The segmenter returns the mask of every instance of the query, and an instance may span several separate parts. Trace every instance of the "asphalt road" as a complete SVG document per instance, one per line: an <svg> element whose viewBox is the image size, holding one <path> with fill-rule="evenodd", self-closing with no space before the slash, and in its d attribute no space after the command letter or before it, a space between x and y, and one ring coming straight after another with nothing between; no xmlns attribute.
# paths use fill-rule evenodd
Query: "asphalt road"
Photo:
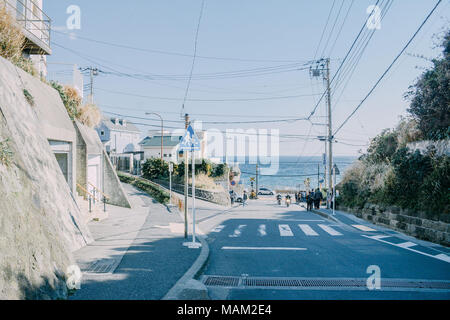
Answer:
<svg viewBox="0 0 450 320"><path fill-rule="evenodd" d="M212 210L197 210L199 226L208 237L210 248L210 258L201 278L204 282L209 276L226 277L239 277L241 285L227 283L208 286L212 299L264 299L296 300L305 299L450 299L450 290L405 287L401 286L383 287L383 282L398 278L402 281L424 281L428 283L439 280L448 284L450 280L450 255L448 249L431 243L420 241L342 213L337 214L338 222L330 221L295 204L290 207L278 206L272 197L266 197L257 201L249 201L247 207L237 206L230 210L219 212ZM326 279L340 280L349 279L366 279L374 274L366 272L369 266L379 266L381 282L381 289L369 290L366 286L357 288L338 288L320 284L312 289L269 284L256 287L242 286L242 279L251 278L260 278L265 281L269 280L304 279L314 281Z"/></svg>

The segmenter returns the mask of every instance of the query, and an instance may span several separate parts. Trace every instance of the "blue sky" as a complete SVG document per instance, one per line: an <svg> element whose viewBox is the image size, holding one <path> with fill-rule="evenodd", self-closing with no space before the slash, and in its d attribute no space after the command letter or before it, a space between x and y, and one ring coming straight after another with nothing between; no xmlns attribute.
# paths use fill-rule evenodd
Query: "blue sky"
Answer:
<svg viewBox="0 0 450 320"><path fill-rule="evenodd" d="M366 8L377 1L325 0L317 1L271 0L206 0L199 32L197 58L194 71L195 75L283 66L288 72L268 72L263 75L247 77L220 78L215 76L200 80L194 77L188 97L198 101L186 101L186 110L195 120L214 121L243 121L308 117L324 88L322 80L312 79L302 65L323 56L331 58L331 75L335 72L367 18ZM105 71L118 71L129 74L159 75L157 80L142 80L103 73L95 79L95 101L103 111L144 118L147 111L160 111L166 120L178 121L192 60L195 34L202 0L130 1L87 1L45 0L44 9L51 18L56 32L52 32L53 54L48 58L50 77L62 79L70 67L59 63L75 63L81 67L95 66ZM333 121L335 128L350 114L410 38L437 1L427 0L398 0L393 2L381 24L381 29L375 32L344 91L344 80L333 96ZM409 87L426 68L432 66L426 60L404 55L375 92L338 135L337 139L346 144L335 144L336 155L357 155L362 146L383 129L394 126L401 115L405 115L408 104L402 97ZM442 51L435 45L440 41L432 35L441 35L450 18L450 4L448 0L442 3L406 52L434 58ZM291 123L267 124L205 125L204 128L256 128L279 129L281 134L309 135L313 137L326 134L323 126L310 126L309 122L300 121ZM305 156L320 155L324 148L323 143L283 138L280 149L282 155ZM74 3L81 8L81 30L65 30L67 17L66 8ZM81 39L82 37L146 50L135 50L111 46ZM324 122L325 106L323 102L319 107L313 122ZM161 75L182 75L175 80L161 80ZM328 27L323 31L333 4ZM167 126L183 126L174 121ZM119 94L111 92L120 92L147 97ZM156 121L138 121L157 125ZM69 37L66 33L70 32L76 36ZM322 33L324 39L318 47ZM150 127L140 127L145 132ZM348 18L343 22L348 9ZM337 36L342 25L342 32Z"/></svg>

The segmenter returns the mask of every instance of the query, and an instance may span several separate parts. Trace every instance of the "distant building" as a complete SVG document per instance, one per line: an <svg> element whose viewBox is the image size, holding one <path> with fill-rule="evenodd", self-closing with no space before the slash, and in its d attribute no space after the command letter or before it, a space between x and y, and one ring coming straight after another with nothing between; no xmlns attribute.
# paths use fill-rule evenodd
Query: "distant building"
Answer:
<svg viewBox="0 0 450 320"><path fill-rule="evenodd" d="M150 158L161 158L161 134L153 136L148 136L140 142L141 149L144 153L144 159L146 160ZM163 136L163 160L178 163L177 157L177 153L179 144L182 137L180 136L167 136Z"/></svg>
<svg viewBox="0 0 450 320"><path fill-rule="evenodd" d="M176 163L180 163L184 160L181 151L179 150L179 146L180 142L183 137L177 135L173 136L169 134L163 134L163 160L168 161ZM140 143L141 149L144 154L144 160L151 158L161 158L161 132L156 134L152 134L144 139ZM200 141L201 149L195 152L196 159L207 159L207 135L205 131L197 132L197 135Z"/></svg>
<svg viewBox="0 0 450 320"><path fill-rule="evenodd" d="M96 129L100 138L108 153L121 154L139 153L141 150L139 143L141 139L140 136L141 132L136 126L128 122L124 119L104 117Z"/></svg>
<svg viewBox="0 0 450 320"><path fill-rule="evenodd" d="M40 76L45 77L47 76L47 67L46 56L51 54L50 40L51 20L43 11L43 0L0 0L0 6L5 5L7 11L14 17L21 28L26 40L24 45L23 54L26 58L29 58L33 61L34 65Z"/></svg>

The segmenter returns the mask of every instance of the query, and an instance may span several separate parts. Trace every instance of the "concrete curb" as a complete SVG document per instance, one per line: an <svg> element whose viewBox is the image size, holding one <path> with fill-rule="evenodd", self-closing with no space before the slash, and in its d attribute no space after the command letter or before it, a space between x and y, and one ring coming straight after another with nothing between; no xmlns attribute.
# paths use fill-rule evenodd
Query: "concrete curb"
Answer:
<svg viewBox="0 0 450 320"><path fill-rule="evenodd" d="M205 237L199 235L198 238L202 245L201 251L199 256L192 266L190 268L177 282L161 300L210 300L207 288L199 281L194 278L199 274L206 264L208 260L210 251L209 246L207 242Z"/></svg>
<svg viewBox="0 0 450 320"><path fill-rule="evenodd" d="M318 211L320 210L312 209L312 213L313 212L329 220L331 220L337 223L340 223L340 221L334 217L324 212Z"/></svg>

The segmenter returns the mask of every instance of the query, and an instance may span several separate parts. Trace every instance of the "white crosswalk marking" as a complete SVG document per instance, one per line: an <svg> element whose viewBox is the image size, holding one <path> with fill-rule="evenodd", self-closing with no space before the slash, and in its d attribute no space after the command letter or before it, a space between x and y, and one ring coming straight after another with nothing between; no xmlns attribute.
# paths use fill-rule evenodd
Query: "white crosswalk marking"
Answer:
<svg viewBox="0 0 450 320"><path fill-rule="evenodd" d="M304 224L300 224L299 226L302 231L308 236L318 236L318 232L317 234L309 225Z"/></svg>
<svg viewBox="0 0 450 320"><path fill-rule="evenodd" d="M218 226L211 231L212 232L216 233L220 233L225 227L224 225L220 225Z"/></svg>
<svg viewBox="0 0 450 320"><path fill-rule="evenodd" d="M321 224L317 225L322 229L329 234L333 236L341 236L343 235L339 232L335 230L329 226Z"/></svg>
<svg viewBox="0 0 450 320"><path fill-rule="evenodd" d="M279 225L280 236L281 235L283 237L293 237L294 235L292 231L289 226L290 225Z"/></svg>
<svg viewBox="0 0 450 320"><path fill-rule="evenodd" d="M246 227L248 225L241 225L236 229L235 229L233 234L228 236L231 238L233 238L240 237L242 233L242 232Z"/></svg>
<svg viewBox="0 0 450 320"><path fill-rule="evenodd" d="M405 248L409 248L417 245L417 244L410 242L407 242L403 243L397 244L398 247Z"/></svg>
<svg viewBox="0 0 450 320"><path fill-rule="evenodd" d="M362 231L368 232L372 232L377 231L369 227L362 225L351 225L354 227Z"/></svg>
<svg viewBox="0 0 450 320"><path fill-rule="evenodd" d="M266 227L267 226L263 224L259 226L258 230L258 234L261 238L262 237L267 235Z"/></svg>

